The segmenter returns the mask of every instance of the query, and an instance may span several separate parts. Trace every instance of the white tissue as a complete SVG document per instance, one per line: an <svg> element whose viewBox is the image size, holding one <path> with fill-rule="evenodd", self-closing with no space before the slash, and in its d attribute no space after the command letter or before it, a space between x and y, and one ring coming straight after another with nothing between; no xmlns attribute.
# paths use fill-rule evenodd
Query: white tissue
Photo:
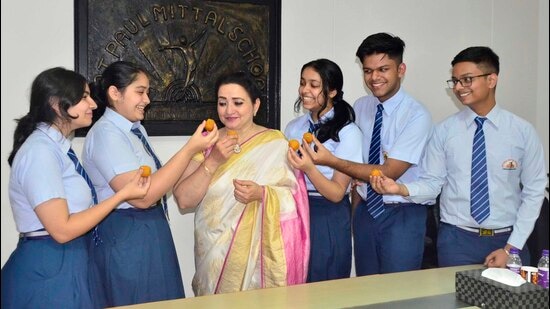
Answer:
<svg viewBox="0 0 550 309"><path fill-rule="evenodd" d="M508 269L502 268L489 268L485 270L480 274L484 277L507 285L517 287L527 282L520 275Z"/></svg>

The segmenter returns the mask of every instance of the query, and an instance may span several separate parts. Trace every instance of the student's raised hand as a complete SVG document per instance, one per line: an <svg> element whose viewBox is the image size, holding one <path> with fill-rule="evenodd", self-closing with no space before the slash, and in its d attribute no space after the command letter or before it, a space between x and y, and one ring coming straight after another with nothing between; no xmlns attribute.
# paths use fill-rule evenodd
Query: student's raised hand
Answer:
<svg viewBox="0 0 550 309"><path fill-rule="evenodd" d="M304 145L302 145L298 148L298 152L289 147L287 154L287 158L291 166L302 171L307 172L313 168L316 168L311 158L304 149Z"/></svg>
<svg viewBox="0 0 550 309"><path fill-rule="evenodd" d="M244 204L247 204L254 201L261 201L263 196L263 187L254 182L247 180L242 180L234 179L233 182L235 188L234 191L234 196L237 201Z"/></svg>
<svg viewBox="0 0 550 309"><path fill-rule="evenodd" d="M213 146L217 141L219 137L219 132L215 122L211 131L205 130L206 121L203 120L201 124L199 125L194 133L188 141L186 145L188 147L195 153L204 150ZM213 124L209 124L210 126Z"/></svg>
<svg viewBox="0 0 550 309"><path fill-rule="evenodd" d="M380 194L401 194L401 189L400 185L390 178L384 175L381 171L377 170L373 170L373 171L369 177L370 183L373 190Z"/></svg>
<svg viewBox="0 0 550 309"><path fill-rule="evenodd" d="M313 141L314 145L313 149L309 143L304 143L302 147L312 160L314 164L319 165L328 165L331 159L335 158L333 154L323 146L323 144L318 140L316 136L313 135Z"/></svg>
<svg viewBox="0 0 550 309"><path fill-rule="evenodd" d="M136 199L140 199L145 197L150 187L151 183L151 179L150 175L145 177L141 176L144 171L143 167L141 167L135 171L131 179L119 192L123 195L123 199L126 200Z"/></svg>

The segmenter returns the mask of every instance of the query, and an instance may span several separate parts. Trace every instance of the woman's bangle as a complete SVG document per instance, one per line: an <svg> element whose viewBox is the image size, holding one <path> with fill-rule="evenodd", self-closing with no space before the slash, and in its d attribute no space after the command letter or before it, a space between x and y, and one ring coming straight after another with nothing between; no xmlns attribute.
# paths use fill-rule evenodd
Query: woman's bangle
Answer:
<svg viewBox="0 0 550 309"><path fill-rule="evenodd" d="M203 163L202 165L205 171L208 176L212 176L212 173L207 166Z"/></svg>
<svg viewBox="0 0 550 309"><path fill-rule="evenodd" d="M510 254L508 250L506 248L502 248L507 255L509 256Z"/></svg>

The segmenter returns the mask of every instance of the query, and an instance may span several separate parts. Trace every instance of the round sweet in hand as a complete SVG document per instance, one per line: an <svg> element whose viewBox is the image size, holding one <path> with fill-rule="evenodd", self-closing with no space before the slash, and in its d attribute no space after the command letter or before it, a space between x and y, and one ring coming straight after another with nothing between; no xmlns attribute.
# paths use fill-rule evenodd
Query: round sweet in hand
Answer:
<svg viewBox="0 0 550 309"><path fill-rule="evenodd" d="M380 176L382 175L380 170L378 169L373 169L370 174L370 176Z"/></svg>
<svg viewBox="0 0 550 309"><path fill-rule="evenodd" d="M151 175L151 167L147 165L143 165L139 167L142 169L141 177L147 177Z"/></svg>
<svg viewBox="0 0 550 309"><path fill-rule="evenodd" d="M313 134L309 132L307 132L303 134L303 138L308 144L312 142L313 140Z"/></svg>
<svg viewBox="0 0 550 309"><path fill-rule="evenodd" d="M213 130L215 126L215 122L214 120L209 118L209 119L206 120L205 127L204 127L206 131L210 131L209 132Z"/></svg>
<svg viewBox="0 0 550 309"><path fill-rule="evenodd" d="M291 139L289 142L289 147L293 149L295 151L299 149L300 145L300 143L295 139Z"/></svg>

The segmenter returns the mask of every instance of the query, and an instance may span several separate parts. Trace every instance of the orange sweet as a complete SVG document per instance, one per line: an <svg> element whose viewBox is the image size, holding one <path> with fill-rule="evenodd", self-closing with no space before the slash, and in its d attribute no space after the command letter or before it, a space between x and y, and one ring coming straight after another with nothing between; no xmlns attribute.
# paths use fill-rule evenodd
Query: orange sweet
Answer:
<svg viewBox="0 0 550 309"><path fill-rule="evenodd" d="M313 137L312 133L308 132L307 132L303 134L303 138L308 144L312 142L313 141Z"/></svg>
<svg viewBox="0 0 550 309"><path fill-rule="evenodd" d="M295 151L299 149L300 145L300 143L295 139L291 139L289 142L289 147L293 149Z"/></svg>
<svg viewBox="0 0 550 309"><path fill-rule="evenodd" d="M382 175L380 170L378 169L373 169L370 174L370 176L380 176Z"/></svg>
<svg viewBox="0 0 550 309"><path fill-rule="evenodd" d="M232 130L227 130L227 135L230 136L234 135L236 136L238 135L236 131Z"/></svg>
<svg viewBox="0 0 550 309"><path fill-rule="evenodd" d="M205 130L209 131L209 132L213 130L215 125L215 121L214 120L209 118L209 119L206 120L205 126Z"/></svg>
<svg viewBox="0 0 550 309"><path fill-rule="evenodd" d="M141 177L147 177L151 175L151 167L146 165L143 165L139 167L143 170L142 171Z"/></svg>

